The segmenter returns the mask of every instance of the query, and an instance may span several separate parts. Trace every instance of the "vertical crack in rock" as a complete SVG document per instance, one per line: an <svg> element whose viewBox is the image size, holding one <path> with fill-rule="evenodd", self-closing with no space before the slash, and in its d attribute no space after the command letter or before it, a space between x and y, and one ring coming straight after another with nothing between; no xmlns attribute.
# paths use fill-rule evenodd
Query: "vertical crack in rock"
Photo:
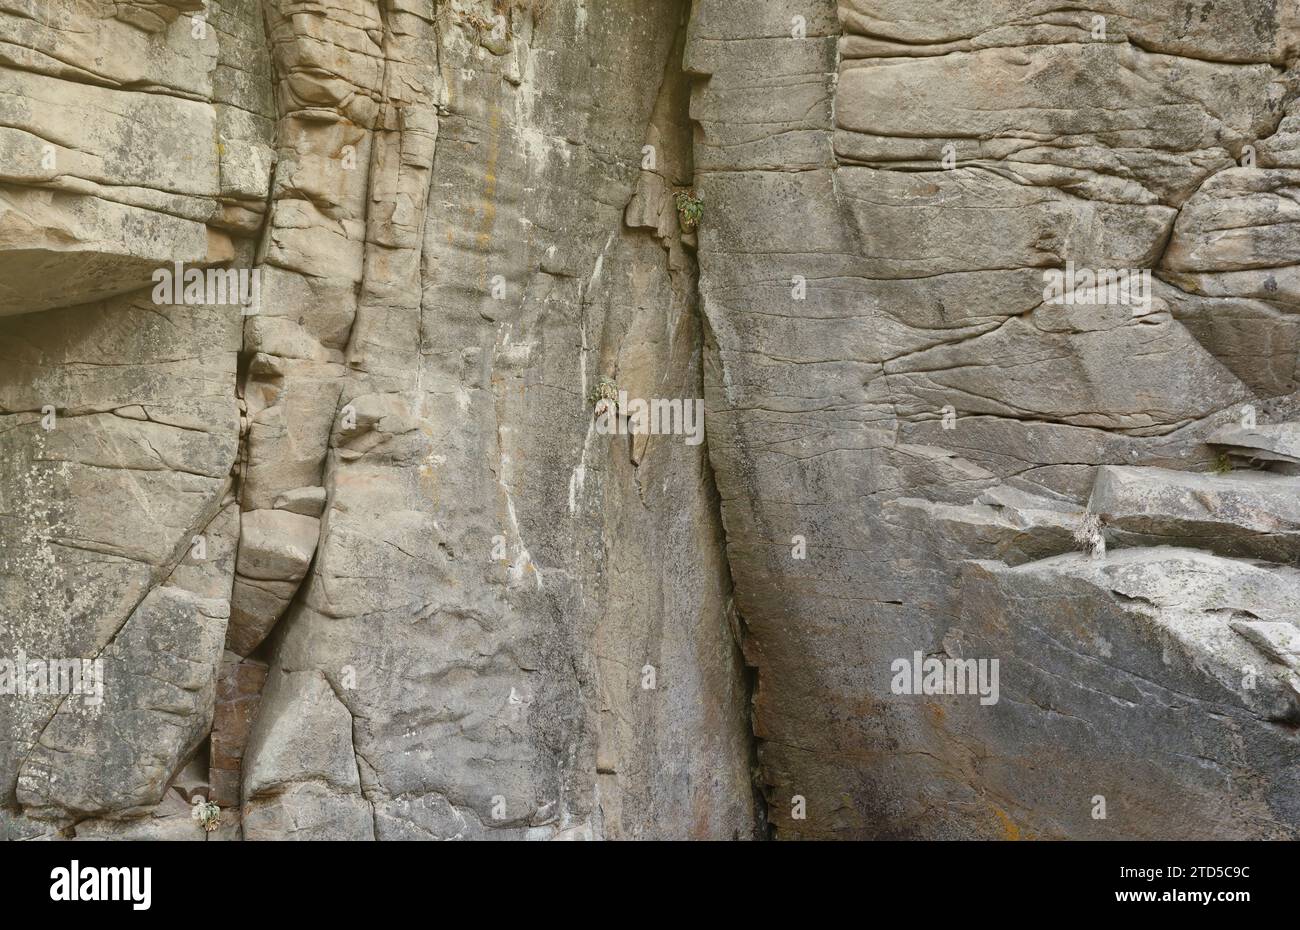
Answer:
<svg viewBox="0 0 1300 930"><path fill-rule="evenodd" d="M750 618L790 617L778 580L789 571L765 555L762 582L754 577L752 521L764 521L754 463L745 461L745 449L763 428L735 409L746 405L733 381L731 351L745 340L728 312L736 300L718 301L720 291L750 292L752 304L765 310L751 319L766 320L772 293L785 289L780 271L792 265L785 281L792 283L796 271L811 282L820 266L834 267L835 255L848 250L842 242L827 242L841 213L829 137L838 29L832 4L787 11L783 5L744 4L742 11L708 1L695 3L686 67L695 77L690 110L697 124L694 147L697 183L705 208L700 247L702 308L710 347L705 382L710 412L709 454L721 497L727 556L736 587L735 624L752 676L752 725L758 762L754 779L765 790L765 818L775 836L787 821L791 796L801 793L787 785L788 769L777 757L788 744L769 723L771 702L780 706L793 697L772 674L765 636L756 635ZM768 552L790 552L795 541L783 545L773 528L758 531ZM797 267L810 245L793 245L794 237L810 238L812 248L824 248L830 255ZM788 328L780 333L789 348L805 343ZM761 60L781 62L774 74L751 63ZM819 219L793 224L788 220L795 215ZM779 323L758 329L776 336ZM740 227L735 223L744 210L752 211ZM800 30L806 39L782 39Z"/></svg>
<svg viewBox="0 0 1300 930"><path fill-rule="evenodd" d="M337 537L338 461L362 458L391 425L387 412L411 420L406 401L396 392L371 393L366 378L368 342L405 333L419 309L414 270L420 268L420 235L428 176L436 133L436 41L430 20L386 1L364 6L356 20L323 21L328 41L308 30L313 20L297 16L292 3L268 10L272 42L284 55L279 85L287 172L282 182L284 227L273 226L266 262L295 272L274 311L287 325L262 329L258 334L283 352L265 367L268 400L259 419L267 424L266 488L254 486L260 504L271 503L263 549L276 564L250 567L249 575L270 580L276 600L262 608L250 598L248 649L257 646L288 607L288 640L301 614L329 608L330 549L318 550L318 541ZM318 811L329 821L339 807L342 826L374 839L378 827L368 786L357 780L355 799L336 795L327 783L280 792L277 766L287 764L265 740L285 716L305 713L296 703L317 700L316 692L278 686L262 702L245 784L245 833L256 837L294 823L309 836ZM349 715L349 747L360 778L362 753L339 681L348 678L341 670L319 670ZM282 442L297 412L289 410L295 391L310 422L311 437ZM289 673L282 662L284 644L278 643L269 675L276 684ZM303 239L297 231L303 214L314 216L318 234ZM306 325L317 346L304 352L293 328ZM299 451L299 468L283 474L287 450ZM339 52L350 65L341 73L331 69ZM415 353L415 340L407 332L408 358ZM358 804L366 810L364 821L354 817Z"/></svg>
<svg viewBox="0 0 1300 930"><path fill-rule="evenodd" d="M705 333L698 303L695 231L680 219L676 197L690 194L694 180L692 126L689 116L690 78L682 69L689 10L686 3L676 9L672 41L642 147L641 171L622 218L624 230L608 241L582 299L585 308L605 307L596 371L583 375L589 392L613 383L624 401L598 400L571 484L571 511L584 510L590 468L604 485L605 528L600 550L609 578L597 600L607 603L596 629L601 704L597 720L596 775L605 836L618 837L678 836L747 838L762 834L762 815L751 780L752 742L743 659L731 625L731 584L718 505L709 464L707 428L692 441L681 435L604 436L599 424L611 415L627 426L638 399L679 397L703 407ZM685 748L673 740L673 731L685 728L708 750L687 768L686 797L677 774ZM657 604L643 602L632 577L662 561ZM681 625L682 612L699 617L697 631ZM619 293L623 272L632 276L632 294ZM684 814L691 818L684 828L674 819Z"/></svg>

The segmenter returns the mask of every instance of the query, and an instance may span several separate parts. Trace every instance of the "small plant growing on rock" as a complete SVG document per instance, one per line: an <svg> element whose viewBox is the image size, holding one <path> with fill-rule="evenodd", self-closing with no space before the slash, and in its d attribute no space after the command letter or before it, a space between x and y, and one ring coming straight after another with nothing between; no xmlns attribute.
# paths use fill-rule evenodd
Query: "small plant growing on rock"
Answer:
<svg viewBox="0 0 1300 930"><path fill-rule="evenodd" d="M1231 460L1227 451L1220 451L1217 456L1213 468L1213 472L1217 474L1227 474L1233 470L1233 465Z"/></svg>
<svg viewBox="0 0 1300 930"><path fill-rule="evenodd" d="M492 35L498 30L509 33L512 13L517 11L521 13L531 13L534 22L539 21L551 0L493 0L492 10L496 17L490 18L476 11L453 8L454 12L462 22L474 29L480 39L485 35Z"/></svg>
<svg viewBox="0 0 1300 930"><path fill-rule="evenodd" d="M193 797L192 819L199 823L207 833L217 829L221 822L220 817L220 809L217 804L209 801L200 795Z"/></svg>
<svg viewBox="0 0 1300 930"><path fill-rule="evenodd" d="M588 400L595 405L595 415L599 416L617 403L618 393L618 386L611 378L603 378L591 389Z"/></svg>
<svg viewBox="0 0 1300 930"><path fill-rule="evenodd" d="M703 214L703 200L693 191L680 191L675 194L675 203L679 216L680 225L683 230L689 232L696 229Z"/></svg>
<svg viewBox="0 0 1300 930"><path fill-rule="evenodd" d="M462 21L474 29L479 34L491 32L494 27L495 23L475 11L463 11L459 14Z"/></svg>
<svg viewBox="0 0 1300 930"><path fill-rule="evenodd" d="M1073 537L1076 544L1094 558L1103 558L1106 553L1106 545L1103 525L1099 516L1090 512L1086 512L1075 531Z"/></svg>

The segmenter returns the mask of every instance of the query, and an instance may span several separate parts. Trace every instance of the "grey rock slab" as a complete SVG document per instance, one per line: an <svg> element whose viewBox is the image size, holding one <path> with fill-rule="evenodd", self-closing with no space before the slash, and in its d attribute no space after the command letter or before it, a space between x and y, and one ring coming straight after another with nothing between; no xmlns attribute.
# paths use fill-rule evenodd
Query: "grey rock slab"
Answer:
<svg viewBox="0 0 1300 930"><path fill-rule="evenodd" d="M236 568L239 575L249 579L281 581L298 581L303 577L316 547L321 524L318 518L284 510L254 510L242 513L240 519L240 541Z"/></svg>
<svg viewBox="0 0 1300 930"><path fill-rule="evenodd" d="M228 261L234 256L228 239L198 221L112 201L88 194L0 185L0 270L4 270L0 292L0 315L22 314L85 303L128 292L149 285L155 271L179 260L198 267Z"/></svg>
<svg viewBox="0 0 1300 930"><path fill-rule="evenodd" d="M959 740L979 756L997 761L978 776L994 797L1007 801L984 815L993 836L1012 823L1023 836L1291 837L1300 829L1293 795L1299 746L1292 725L1300 706L1293 671L1266 655L1233 627L1238 616L1293 626L1300 602L1300 575L1291 569L1229 559L1194 550L1156 547L1115 551L1101 560L1074 553L1011 568L997 563L972 562L963 574L963 608L960 623L966 655L1000 659L1001 700L991 707L945 698L946 715L935 723L934 736ZM1096 795L1106 798L1107 819L1094 821L1090 811Z"/></svg>
<svg viewBox="0 0 1300 930"><path fill-rule="evenodd" d="M1125 545L1180 545L1200 547L1220 554L1290 563L1300 560L1300 478L1263 472L1233 471L1224 474L1183 472L1151 467L1103 466L1098 471L1088 510L1101 518L1108 533Z"/></svg>
<svg viewBox="0 0 1300 930"><path fill-rule="evenodd" d="M1300 464L1300 423L1288 422L1272 424L1261 424L1249 427L1234 425L1222 427L1206 437L1206 442L1214 445L1227 447L1230 454L1248 458L1292 464Z"/></svg>
<svg viewBox="0 0 1300 930"><path fill-rule="evenodd" d="M274 508L310 517L320 518L326 503L326 490L322 487L304 487L284 492L276 497L274 503Z"/></svg>
<svg viewBox="0 0 1300 930"><path fill-rule="evenodd" d="M102 703L87 703L87 696L73 695L64 698L19 772L17 798L26 809L47 816L143 812L160 801L169 783L207 733L211 723L216 680L229 609L228 601L202 598L180 588L160 587L151 591L99 658L104 662Z"/></svg>

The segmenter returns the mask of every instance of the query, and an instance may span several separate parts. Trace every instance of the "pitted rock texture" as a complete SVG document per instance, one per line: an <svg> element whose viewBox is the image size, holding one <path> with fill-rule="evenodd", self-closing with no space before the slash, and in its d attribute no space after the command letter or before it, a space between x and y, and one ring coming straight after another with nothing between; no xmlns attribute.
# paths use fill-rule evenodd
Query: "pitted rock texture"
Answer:
<svg viewBox="0 0 1300 930"><path fill-rule="evenodd" d="M0 10L0 658L100 660L103 705L60 694L0 694L0 835L8 838L383 839L818 838L1300 838L1300 599L1298 550L1300 7L1295 0L1145 1L1066 10L1026 0L957 5L898 0L16 0ZM914 657L999 662L998 696L897 692L891 668ZM629 435L620 395L704 403L704 434ZM211 834L189 814L200 797L223 809ZM1080 552L1076 537L1099 520L1106 552ZM1077 273L1127 284L1097 291Z"/></svg>

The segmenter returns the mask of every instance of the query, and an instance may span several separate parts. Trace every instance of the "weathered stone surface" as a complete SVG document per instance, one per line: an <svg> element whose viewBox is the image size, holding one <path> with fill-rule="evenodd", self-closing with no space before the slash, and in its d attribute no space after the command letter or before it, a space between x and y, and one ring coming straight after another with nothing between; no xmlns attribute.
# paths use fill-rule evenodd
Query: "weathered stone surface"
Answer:
<svg viewBox="0 0 1300 930"><path fill-rule="evenodd" d="M923 499L901 498L889 502L882 511L882 518L902 528L922 526L932 531L948 550L949 557L960 558L960 552L989 551L1008 564L1018 564L1055 554L1070 548L1082 514L1072 503L1000 485L981 493L971 504L959 505L932 502Z"/></svg>
<svg viewBox="0 0 1300 930"><path fill-rule="evenodd" d="M1234 471L1223 474L1201 474L1146 467L1105 466L1099 469L1088 510L1101 518L1112 538L1124 545L1191 545L1225 555L1256 558L1291 564L1300 561L1300 478L1257 472Z"/></svg>
<svg viewBox="0 0 1300 930"><path fill-rule="evenodd" d="M875 55L936 55L971 48L1106 41L1167 53L1199 57L1212 48L1215 60L1234 62L1268 61L1280 65L1296 55L1297 10L1286 5L1259 5L1217 6L1199 11L1196 17L1173 16L1174 5L1134 0L1124 0L1108 5L1100 34L1093 11L1045 9L1030 0L1004 0L954 9L916 4L913 0L844 0L838 6L847 28L842 43L847 57L867 57L854 49Z"/></svg>
<svg viewBox="0 0 1300 930"><path fill-rule="evenodd" d="M275 500L275 508L312 517L319 517L324 509L327 495L324 488L316 487L292 489L277 496Z"/></svg>
<svg viewBox="0 0 1300 930"><path fill-rule="evenodd" d="M0 350L5 356L0 386L0 599L0 654L10 658L20 650L35 659L98 657L154 588L171 580L204 600L229 600L236 527L225 503L238 444L234 397L238 322L221 308L152 306L145 297L8 319L0 324ZM0 696L0 790L11 804L18 770L60 702L54 696L18 698ZM139 777L100 767L105 797L116 796L108 783L135 784ZM194 537L206 537L207 562L194 559ZM129 680L135 656L122 655Z"/></svg>
<svg viewBox="0 0 1300 930"><path fill-rule="evenodd" d="M935 766L947 764L982 788L963 803L972 833L997 836L1013 828L1025 837L1295 838L1296 768L1286 764L1261 772L1261 760L1294 758L1294 722L1300 712L1300 678L1234 628L1234 617L1249 617L1295 630L1300 608L1300 575L1292 569L1226 559L1195 550L1158 547L1121 550L1100 561L1075 553L1012 568L985 562L969 563L962 578L963 610L958 622L966 656L1000 656L1002 701L990 708L952 697L940 699L941 713L930 714L926 747L936 751ZM926 801L924 790L892 799L900 810L915 809ZM1093 796L1107 798L1107 819L1092 818ZM1189 745L1195 747L1200 765L1185 764ZM1165 811L1172 819L1151 821L1148 811Z"/></svg>
<svg viewBox="0 0 1300 930"><path fill-rule="evenodd" d="M76 840L177 841L199 842L206 839L205 831L191 817L191 806L170 790L147 817L127 820L89 820L78 823L75 834Z"/></svg>
<svg viewBox="0 0 1300 930"><path fill-rule="evenodd" d="M1292 107L1296 12L1245 2L1180 27L1173 4L1122 4L1104 11L1055 11L1012 0L960 8L913 2L752 3L704 0L695 4L688 65L702 77L694 89L697 183L707 207L699 241L701 301L711 335L706 366L710 442L747 657L757 668L754 732L776 837L1096 836L1086 799L1101 792L1100 769L1088 769L1069 796L1046 783L1047 771L1079 770L1073 754L1022 778L1000 774L1040 750L1063 753L1069 730L1145 728L1140 707L1127 719L1106 706L1082 703L1045 731L1033 707L1007 727L1003 704L957 713L952 702L892 693L888 671L894 659L951 653L967 624L963 563L990 558L1029 564L1076 548L1071 538L1102 465L1209 471L1216 454L1203 440L1250 404L1264 421L1294 419L1296 342L1288 289L1300 254L1290 239L1286 139L1267 142ZM1196 749L1220 723L1171 719L1158 804L1134 806L1116 835L1294 835L1297 810L1285 799L1300 745L1270 722L1231 762L1275 793L1240 819L1198 787ZM1073 267L1154 270L1150 301L1050 304L1045 270ZM1277 515L1260 512L1238 527L1224 506L1205 504L1220 515L1192 535L1261 539ZM1018 655L1042 669L1039 644L1010 624L987 657ZM1102 688L1108 668L1079 663L1061 671L1077 688ZM1106 778L1141 783L1146 766L1137 752L1109 765ZM1033 608L1050 617L1071 610L1071 600L1047 583Z"/></svg>
<svg viewBox="0 0 1300 930"><path fill-rule="evenodd" d="M348 38L352 61L339 81L322 81L306 67L319 51L286 19L272 26L294 52L283 70L282 105L306 130L283 136L300 171L273 196L269 257L284 295L336 294L323 314L309 302L254 331L264 353L250 369L273 407L295 402L325 427L291 449L322 451L293 474L275 472L293 457L257 438L265 412L252 417L250 490L261 502L258 474L280 495L318 481L329 491L315 567L283 622L270 676L320 675L351 715L350 741L320 738L335 758L320 759L307 786L258 758L276 758L279 729L253 742L245 763L261 774L246 806L245 836L289 829L359 838L754 835L744 673L727 621L728 581L704 450L665 436L627 446L594 431L588 392L605 376L651 396L701 396L692 258L661 218L673 213L669 186L645 180L643 198L657 197L651 230L628 230L623 209L636 195L646 139L656 145L655 180L689 183L689 128L682 122L687 80L679 74L681 7L622 4L597 11L560 3L539 18L516 11L498 56L465 9L439 12L446 86L430 70L433 25L412 16L383 42L397 65L382 84L369 37ZM295 715L304 698L291 687L266 696L258 722ZM544 88L560 83L592 88L579 107L549 105ZM370 192L336 160L343 144L373 166ZM572 38L619 50L592 60ZM323 127L305 122L324 108L343 117ZM658 667L657 688L642 689L640 669ZM285 409L284 429L303 429L304 416ZM338 370L336 349L345 342L348 372Z"/></svg>
<svg viewBox="0 0 1300 930"><path fill-rule="evenodd" d="M135 290L149 283L153 271L175 260L201 266L234 258L228 239L197 223L168 214L110 202L97 197L54 191L38 191L0 185L0 268L3 272L3 284L0 288L0 315L20 314L89 302Z"/></svg>
<svg viewBox="0 0 1300 930"><path fill-rule="evenodd" d="M313 671L286 674L277 670L268 684L259 721L248 748L243 787L244 834L247 839L375 839L369 803L361 796L360 757L354 753L352 716L322 675Z"/></svg>
<svg viewBox="0 0 1300 930"><path fill-rule="evenodd" d="M1206 443L1224 447L1229 456L1260 461L1266 463L1279 463L1285 465L1300 465L1300 423L1289 422L1246 427L1233 425L1220 428L1206 437Z"/></svg>
<svg viewBox="0 0 1300 930"><path fill-rule="evenodd" d="M238 807L241 799L242 761L249 737L260 706L263 687L266 679L266 665L254 660L242 659L235 653L227 652L223 659L218 680L211 740L209 776L211 791L208 799L224 808Z"/></svg>
<svg viewBox="0 0 1300 930"><path fill-rule="evenodd" d="M242 514L240 544L236 568L239 575L246 578L297 581L304 575L316 545L320 524L319 519L286 511L270 510L256 510Z"/></svg>
<svg viewBox="0 0 1300 930"><path fill-rule="evenodd" d="M63 701L19 771L17 783L18 803L36 813L131 814L160 800L168 784L211 727L216 678L229 608L227 600L203 599L176 587L162 587L152 590L101 654L104 670L103 704L88 707L84 697L70 696ZM132 780L120 780L119 772L132 772Z"/></svg>
<svg viewBox="0 0 1300 930"><path fill-rule="evenodd" d="M22 15L7 15L0 41L0 62L12 69L60 78L67 81L201 99L211 96L211 72L219 45L214 34L198 35L192 17L181 13L197 13L203 8L198 0L175 0L169 3L132 0L110 3L79 3L74 0L50 0L24 7Z"/></svg>
<svg viewBox="0 0 1300 930"><path fill-rule="evenodd" d="M908 0L351 1L326 8L303 0L54 0L0 12L0 653L106 659L106 703L92 714L64 695L0 695L0 836L12 838L419 839L1134 837L1295 838L1300 829L1295 546L1300 295L1300 16L1295 3L1229 0L1189 12L1173 0L1119 0L1096 12L1011 0L957 6ZM1000 660L1000 700L896 691L890 670L915 656ZM255 270L256 304L156 303L152 275L179 262ZM638 400L704 405L700 429L627 435ZM1141 295L1050 281L1075 271L1149 283ZM222 826L207 835L182 805L202 793L222 806ZM1108 551L1088 556L1076 540L1099 517ZM1092 796L1106 795L1108 819L1090 817Z"/></svg>

